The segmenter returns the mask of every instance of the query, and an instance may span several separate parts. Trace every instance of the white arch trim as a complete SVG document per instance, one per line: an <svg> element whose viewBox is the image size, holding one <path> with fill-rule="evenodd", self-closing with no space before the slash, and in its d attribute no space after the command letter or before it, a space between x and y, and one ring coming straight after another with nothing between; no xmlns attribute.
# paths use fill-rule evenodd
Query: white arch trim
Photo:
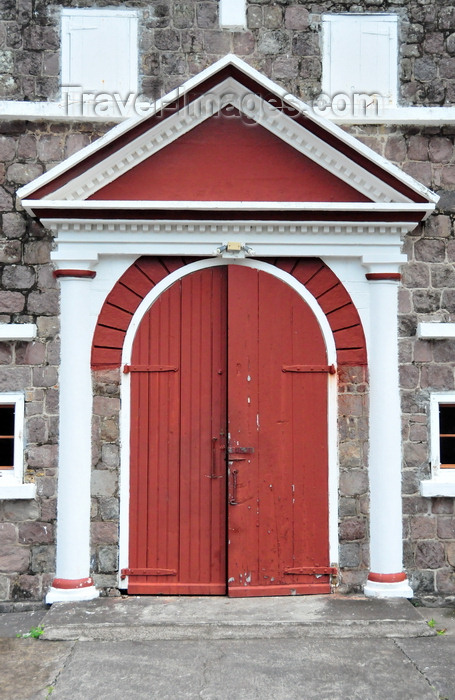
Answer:
<svg viewBox="0 0 455 700"><path fill-rule="evenodd" d="M276 277L293 288L312 310L319 324L326 348L328 364L336 365L336 348L333 334L325 314L315 298L299 281L290 274L267 262L252 259L230 260L217 258L200 260L182 267L166 276L144 298L135 312L126 332L122 355L122 366L130 363L135 336L142 320L158 297L180 279L201 269L231 264L240 265L263 271ZM120 439L121 440L120 479L119 489L120 497L119 564L119 588L127 588L127 578L121 580L120 575L121 569L128 567L129 542L130 428L130 374L122 374L121 390ZM328 442L329 526L329 557L332 565L338 564L338 480L337 437L337 374L328 374Z"/></svg>

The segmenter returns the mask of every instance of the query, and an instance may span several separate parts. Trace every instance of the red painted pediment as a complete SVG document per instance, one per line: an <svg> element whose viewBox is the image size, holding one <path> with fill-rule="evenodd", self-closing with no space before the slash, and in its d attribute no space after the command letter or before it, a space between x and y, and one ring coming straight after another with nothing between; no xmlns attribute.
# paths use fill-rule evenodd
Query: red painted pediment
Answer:
<svg viewBox="0 0 455 700"><path fill-rule="evenodd" d="M275 135L252 120L246 121L239 112L223 110L221 114L208 119L90 196L90 200L106 200L245 201L341 202L370 201L364 195L328 170L304 155Z"/></svg>
<svg viewBox="0 0 455 700"><path fill-rule="evenodd" d="M248 218L266 210L269 219L278 218L285 212L290 219L333 218L335 212L346 221L354 210L367 220L384 216L400 221L404 216L416 222L432 210L438 197L338 127L311 112L308 106L287 94L284 90L234 56L227 56L160 101L149 116L131 119L114 128L100 139L19 190L18 194L29 214L45 217L140 218L192 217L192 212L204 212L207 219L215 212L218 218ZM249 209L251 216L244 216Z"/></svg>

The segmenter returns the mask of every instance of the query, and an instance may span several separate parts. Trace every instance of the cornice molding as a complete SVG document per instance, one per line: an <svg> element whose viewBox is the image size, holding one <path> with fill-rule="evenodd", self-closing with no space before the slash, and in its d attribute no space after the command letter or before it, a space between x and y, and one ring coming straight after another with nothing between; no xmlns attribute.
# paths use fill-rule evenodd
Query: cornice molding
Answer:
<svg viewBox="0 0 455 700"><path fill-rule="evenodd" d="M282 104L295 110L320 127L329 135L378 167L430 202L437 202L439 197L413 178L400 170L388 160L376 153L350 134L319 114L315 114L308 105L288 93L285 89L262 74L247 63L233 54L228 54L156 102L151 113L141 117L135 116L117 125L99 139L82 149L31 182L18 190L18 196L23 200L43 187L49 187L54 180L63 175L104 148L108 147L118 139L126 137L129 132L139 126L151 116L163 113L169 105L175 105L177 101L195 92L202 91L204 82L212 85L218 74L227 69L231 69L241 76L245 76L248 85L255 84L259 93L264 90L277 98ZM413 115L412 122L416 120Z"/></svg>
<svg viewBox="0 0 455 700"><path fill-rule="evenodd" d="M43 224L53 230L56 235L56 249L51 255L53 262L60 267L69 268L80 267L82 260L91 268L101 256L119 256L135 258L142 255L163 256L187 256L216 257L230 241L240 243L238 253L223 253L223 257L264 257L309 256L337 258L362 258L367 254L380 263L393 264L392 271L396 271L396 261L403 263L407 258L401 254L402 238L415 227L415 223L403 222L362 222L316 221L301 222L275 221L251 221L247 222L162 220L158 221L130 220L94 220L44 219Z"/></svg>
<svg viewBox="0 0 455 700"><path fill-rule="evenodd" d="M272 105L253 93L233 78L227 78L209 92L183 106L179 111L129 143L99 163L43 199L48 201L57 200L80 201L94 195L99 190L175 141L181 136L227 107L233 107L247 118L252 120L343 181L374 202L388 203L393 202L410 203L409 199L302 126Z"/></svg>
<svg viewBox="0 0 455 700"><path fill-rule="evenodd" d="M223 235L230 234L235 235L266 236L275 241L284 234L296 236L306 236L310 234L316 234L330 237L342 234L378 236L388 234L402 236L415 228L415 222L365 222L316 221L298 222L276 221L204 221L160 220L148 221L124 219L125 220L81 219L52 218L41 220L45 226L58 234L75 234L78 238L82 234L113 235L117 243L117 234L133 236L137 234L189 234L193 236L200 234ZM125 243L130 242L124 238Z"/></svg>

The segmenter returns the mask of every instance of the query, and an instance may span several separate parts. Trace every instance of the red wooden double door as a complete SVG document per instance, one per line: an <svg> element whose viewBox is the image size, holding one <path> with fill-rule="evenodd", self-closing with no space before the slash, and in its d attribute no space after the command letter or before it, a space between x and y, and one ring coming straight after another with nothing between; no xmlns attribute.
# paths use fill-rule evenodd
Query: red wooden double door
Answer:
<svg viewBox="0 0 455 700"><path fill-rule="evenodd" d="M327 388L326 348L317 320L308 305L293 288L271 274L239 264L207 267L188 275L172 285L153 304L141 323L134 342L131 367L131 474L130 493L129 592L139 594L181 594L251 596L330 592L328 543Z"/></svg>

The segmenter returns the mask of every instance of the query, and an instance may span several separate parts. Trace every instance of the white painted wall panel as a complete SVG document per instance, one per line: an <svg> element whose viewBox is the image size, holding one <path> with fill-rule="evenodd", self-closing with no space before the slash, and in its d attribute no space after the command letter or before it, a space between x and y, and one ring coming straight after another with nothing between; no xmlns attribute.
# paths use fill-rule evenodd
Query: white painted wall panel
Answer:
<svg viewBox="0 0 455 700"><path fill-rule="evenodd" d="M246 27L246 0L220 0L219 6L220 22L221 27Z"/></svg>
<svg viewBox="0 0 455 700"><path fill-rule="evenodd" d="M124 98L131 92L136 92L138 87L137 78L138 59L137 46L137 13L132 11L92 10L65 10L62 14L62 85L81 86L83 90L98 93L118 93Z"/></svg>
<svg viewBox="0 0 455 700"><path fill-rule="evenodd" d="M397 81L397 18L393 15L340 15L324 16L323 79L323 92L331 97L342 92L350 97L355 93L377 94L384 98L384 104L391 106L396 105Z"/></svg>

